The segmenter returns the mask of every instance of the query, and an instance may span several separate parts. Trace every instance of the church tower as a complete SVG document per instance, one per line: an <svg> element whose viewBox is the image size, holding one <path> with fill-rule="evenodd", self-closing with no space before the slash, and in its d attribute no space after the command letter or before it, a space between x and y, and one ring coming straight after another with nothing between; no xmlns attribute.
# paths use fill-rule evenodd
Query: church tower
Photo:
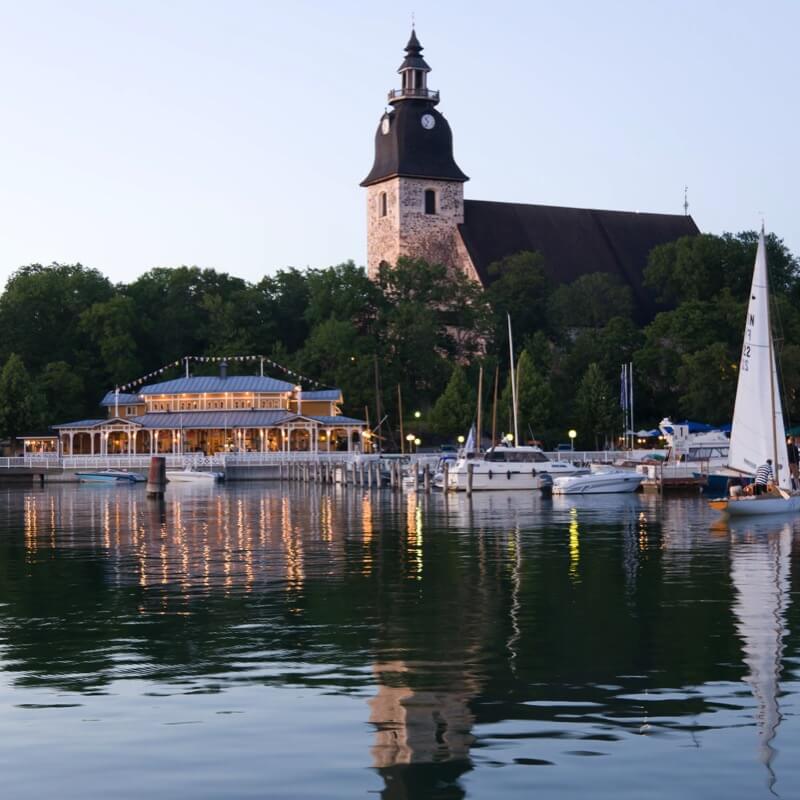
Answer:
<svg viewBox="0 0 800 800"><path fill-rule="evenodd" d="M402 78L401 89L389 91L388 102L391 107L381 118L375 137L375 159L371 171L361 184L367 189L368 252L367 263L369 277L375 278L382 261L394 266L400 256L416 257L464 269L465 257L458 227L464 220L463 184L468 178L454 161L451 130L445 118L436 108L440 92L427 89L427 74L431 71L421 54L423 50L413 29L405 50L406 56L398 71Z"/></svg>

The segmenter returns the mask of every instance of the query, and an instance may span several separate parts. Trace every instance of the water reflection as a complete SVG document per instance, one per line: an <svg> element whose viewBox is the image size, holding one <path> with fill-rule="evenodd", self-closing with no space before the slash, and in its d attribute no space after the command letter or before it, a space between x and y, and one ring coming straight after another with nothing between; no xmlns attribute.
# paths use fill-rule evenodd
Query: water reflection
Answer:
<svg viewBox="0 0 800 800"><path fill-rule="evenodd" d="M789 522L777 523L752 520L731 527L731 577L736 593L733 609L748 671L744 678L750 687L756 702L755 718L759 745L759 756L768 771L768 787L774 790L776 781L774 766L777 751L775 743L782 718L779 702L787 609L789 605L792 529Z"/></svg>
<svg viewBox="0 0 800 800"><path fill-rule="evenodd" d="M320 725L330 698L356 705L356 725L341 742L379 777L382 797L467 797L473 781L501 767L547 766L557 778L532 773L521 790L513 781L503 796L516 797L558 786L564 796L584 797L602 781L619 796L618 783L587 764L593 757L642 758L651 772L663 763L680 775L692 775L721 751L737 753L737 764L725 766L747 785L746 739L756 724L761 762L774 775L779 727L783 746L795 696L791 673L781 672L785 654L797 653L797 632L790 623L790 556L795 522L776 529L710 527L712 518L702 500L669 501L651 496L543 498L515 493L450 497L396 494L294 484L290 486L179 487L155 503L133 488L64 487L4 494L0 520L0 626L4 672L21 698L38 687L83 698L105 692L111 708L122 681L159 696L245 693L252 708L262 704L264 688L287 694L307 689L318 699ZM303 729L313 762L333 776L338 768L323 755L329 743L312 723ZM781 758L781 788L800 785L797 770ZM280 722L285 729L301 724L291 715Z"/></svg>

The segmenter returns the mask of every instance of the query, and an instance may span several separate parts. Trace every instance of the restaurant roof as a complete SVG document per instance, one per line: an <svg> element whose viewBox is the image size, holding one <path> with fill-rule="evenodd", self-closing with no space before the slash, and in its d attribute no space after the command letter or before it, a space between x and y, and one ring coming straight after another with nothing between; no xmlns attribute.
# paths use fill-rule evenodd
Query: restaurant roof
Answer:
<svg viewBox="0 0 800 800"><path fill-rule="evenodd" d="M138 393L142 395L177 394L191 394L237 392L245 391L274 393L279 392L292 392L294 384L268 377L256 376L232 376L224 378L219 376L199 376L172 380L143 386Z"/></svg>

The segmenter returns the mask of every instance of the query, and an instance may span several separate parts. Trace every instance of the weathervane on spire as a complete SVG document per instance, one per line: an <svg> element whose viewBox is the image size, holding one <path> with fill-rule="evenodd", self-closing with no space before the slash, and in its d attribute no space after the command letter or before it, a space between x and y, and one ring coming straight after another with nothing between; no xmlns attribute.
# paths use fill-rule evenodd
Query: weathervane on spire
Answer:
<svg viewBox="0 0 800 800"><path fill-rule="evenodd" d="M688 217L688 211L689 207L688 198L688 185L685 185L684 190L684 202L683 206L684 210L684 215Z"/></svg>

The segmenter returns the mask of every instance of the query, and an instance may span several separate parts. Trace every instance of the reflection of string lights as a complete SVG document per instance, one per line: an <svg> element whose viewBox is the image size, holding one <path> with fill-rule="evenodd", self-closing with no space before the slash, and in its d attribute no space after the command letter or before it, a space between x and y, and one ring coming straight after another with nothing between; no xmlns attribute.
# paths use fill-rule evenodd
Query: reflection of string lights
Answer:
<svg viewBox="0 0 800 800"><path fill-rule="evenodd" d="M311 488L286 493L244 493L228 489L203 496L194 490L170 490L164 503L154 503L138 492L125 491L91 492L71 487L64 491L57 489L20 497L20 511L24 516L24 541L28 558L38 557L43 548L64 551L88 547L101 554L106 564L106 580L115 587L136 587L147 591L141 604L143 614L189 614L189 602L197 595L223 590L232 593L252 592L257 585L297 592L307 582L310 566L326 575L346 567L347 531L357 531L363 575L374 575L375 563L376 510L369 494L347 496L348 502L337 501L337 493ZM421 580L424 564L424 528L422 503L413 495L396 498L407 507L406 569L409 579Z"/></svg>
<svg viewBox="0 0 800 800"><path fill-rule="evenodd" d="M569 575L570 579L574 582L579 581L579 575L578 571L580 554L579 549L579 537L578 514L577 508L573 507L570 511L569 538L569 550L570 554Z"/></svg>
<svg viewBox="0 0 800 800"><path fill-rule="evenodd" d="M639 513L638 522L638 532L639 550L646 550L648 542L647 518L645 512L643 511Z"/></svg>
<svg viewBox="0 0 800 800"><path fill-rule="evenodd" d="M407 542L409 561L409 567L412 577L418 580L422 579L423 557L422 548L423 540L422 517L422 510L417 501L417 493L408 493L407 498Z"/></svg>
<svg viewBox="0 0 800 800"><path fill-rule="evenodd" d="M361 506L361 512L363 541L362 574L366 576L370 575L372 570L372 560L371 543L373 535L372 512L372 506L371 499L369 494L364 494Z"/></svg>

